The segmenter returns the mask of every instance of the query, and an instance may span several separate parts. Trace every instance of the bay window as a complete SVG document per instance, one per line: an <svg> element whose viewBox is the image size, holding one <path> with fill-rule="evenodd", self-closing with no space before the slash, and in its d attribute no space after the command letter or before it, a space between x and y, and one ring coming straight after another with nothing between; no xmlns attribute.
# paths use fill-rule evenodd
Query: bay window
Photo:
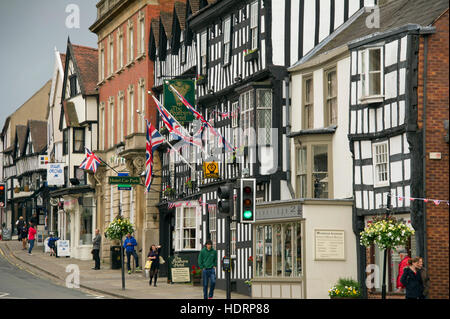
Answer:
<svg viewBox="0 0 450 319"><path fill-rule="evenodd" d="M276 277L280 278L295 277L300 277L302 274L302 252L301 229L301 222L281 222L277 223L264 225L257 225L255 233L255 277Z"/></svg>

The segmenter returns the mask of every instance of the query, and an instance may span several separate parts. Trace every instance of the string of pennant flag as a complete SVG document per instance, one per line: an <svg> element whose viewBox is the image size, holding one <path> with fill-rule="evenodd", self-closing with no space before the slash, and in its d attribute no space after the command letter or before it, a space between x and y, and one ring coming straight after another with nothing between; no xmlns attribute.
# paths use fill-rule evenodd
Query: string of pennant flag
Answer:
<svg viewBox="0 0 450 319"><path fill-rule="evenodd" d="M427 203L429 202L433 202L436 206L440 205L442 203L446 203L448 207L450 204L449 200L432 199L424 198L417 198L401 196L391 196L397 198L401 201L407 199L411 201L420 200L421 200Z"/></svg>
<svg viewBox="0 0 450 319"><path fill-rule="evenodd" d="M178 203L172 202L168 202L168 209L170 209L183 206L183 205L186 207L196 206L196 204L191 201L183 201L181 202L176 202ZM217 207L217 204L209 204L205 202L202 201L202 198L200 198L199 197L198 202L201 206L212 207ZM234 195L234 199L236 199L238 195Z"/></svg>

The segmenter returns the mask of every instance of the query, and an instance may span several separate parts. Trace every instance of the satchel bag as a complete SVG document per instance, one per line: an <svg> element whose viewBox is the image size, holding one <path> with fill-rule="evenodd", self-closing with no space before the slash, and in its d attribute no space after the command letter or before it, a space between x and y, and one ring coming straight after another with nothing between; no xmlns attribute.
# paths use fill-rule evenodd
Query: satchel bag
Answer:
<svg viewBox="0 0 450 319"><path fill-rule="evenodd" d="M148 260L147 260L144 268L146 269L150 269L151 267L152 261Z"/></svg>
<svg viewBox="0 0 450 319"><path fill-rule="evenodd" d="M165 261L162 256L159 256L159 260L160 264L164 264L165 262Z"/></svg>

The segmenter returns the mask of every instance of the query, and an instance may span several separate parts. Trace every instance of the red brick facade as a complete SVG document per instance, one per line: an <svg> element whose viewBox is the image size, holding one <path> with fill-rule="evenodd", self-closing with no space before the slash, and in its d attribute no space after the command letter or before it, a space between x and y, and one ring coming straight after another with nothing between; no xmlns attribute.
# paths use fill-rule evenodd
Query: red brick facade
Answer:
<svg viewBox="0 0 450 319"><path fill-rule="evenodd" d="M105 35L103 39L99 39L99 55L103 47L104 53L104 80L99 86L99 99L100 107L104 102L104 115L105 123L99 127L105 132L98 137L105 139L104 149L106 150L124 141L120 139L120 126L123 126L124 136L139 132L143 134L144 130L139 130L138 121L143 121L136 111L130 112L130 103L128 91L129 86L133 85L134 109L136 110L141 108L140 85L140 81L145 80L145 92L148 92L153 87L154 69L154 63L148 57L148 42L151 23L151 19L159 16L161 11L173 12L174 0L161 0L159 4L140 6L138 10L133 7L124 9L130 12L125 12L126 19L121 16L122 23L109 34ZM150 95L146 94L145 101L145 118L150 120L155 125L156 123L156 107ZM133 27L134 58L133 63L129 64L128 46L129 36L129 25L130 21ZM118 34L120 28L123 38L123 71L117 73L119 62L119 57L118 53L119 47ZM110 98L114 100L114 123L116 123L115 129L113 129L114 137L114 141L111 146L109 134L110 133L111 117L109 103ZM138 51L140 47L140 19L144 16L145 30L143 52L143 57ZM110 55L110 40L112 40L114 49L113 60L114 66L112 76L109 69ZM124 105L123 116L123 123L119 111L119 92L123 92ZM130 113L134 115L133 126L130 130ZM99 75L101 72L101 66L99 65ZM111 21L108 25L112 25ZM101 141L99 144L101 149Z"/></svg>
<svg viewBox="0 0 450 319"><path fill-rule="evenodd" d="M426 94L426 155L426 174L425 197L432 199L449 200L449 145L445 140L444 120L449 120L449 91L448 87L449 79L449 11L447 10L433 25L436 29L436 33L428 36L428 58ZM429 201L426 205L426 227L427 267L430 278L430 298L449 298L449 207L445 202L437 205ZM418 93L419 127L423 129L424 81L424 46L425 38L421 36L419 52L419 82ZM441 160L430 159L430 153L441 153Z"/></svg>

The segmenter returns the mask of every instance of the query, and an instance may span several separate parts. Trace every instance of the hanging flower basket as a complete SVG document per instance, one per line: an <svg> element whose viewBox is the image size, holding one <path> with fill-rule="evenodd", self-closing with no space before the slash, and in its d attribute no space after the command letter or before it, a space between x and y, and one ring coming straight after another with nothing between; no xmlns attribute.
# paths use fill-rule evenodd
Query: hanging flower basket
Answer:
<svg viewBox="0 0 450 319"><path fill-rule="evenodd" d="M374 219L376 220L371 223L360 233L361 237L361 246L370 247L373 243L379 248L383 250L392 248L397 246L404 245L408 241L409 237L415 233L410 227L391 216Z"/></svg>
<svg viewBox="0 0 450 319"><path fill-rule="evenodd" d="M116 218L110 223L105 232L106 233L106 237L113 240L120 240L128 233L132 234L134 232L134 228L133 226L128 219L118 217L120 218Z"/></svg>

